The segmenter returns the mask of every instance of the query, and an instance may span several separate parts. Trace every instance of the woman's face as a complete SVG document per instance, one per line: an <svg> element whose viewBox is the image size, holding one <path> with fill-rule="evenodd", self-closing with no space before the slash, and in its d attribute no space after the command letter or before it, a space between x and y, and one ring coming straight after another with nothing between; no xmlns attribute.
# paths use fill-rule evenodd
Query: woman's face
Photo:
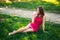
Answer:
<svg viewBox="0 0 60 40"><path fill-rule="evenodd" d="M37 13L39 13L39 8L37 8Z"/></svg>

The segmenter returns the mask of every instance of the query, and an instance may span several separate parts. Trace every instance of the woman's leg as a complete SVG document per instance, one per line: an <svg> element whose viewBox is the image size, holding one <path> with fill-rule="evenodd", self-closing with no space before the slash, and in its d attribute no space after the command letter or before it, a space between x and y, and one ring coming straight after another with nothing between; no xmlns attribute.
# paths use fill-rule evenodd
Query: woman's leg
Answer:
<svg viewBox="0 0 60 40"><path fill-rule="evenodd" d="M11 35L12 35L16 33L25 31L25 30L29 29L30 25L29 23L26 27L22 28L19 29L8 34Z"/></svg>
<svg viewBox="0 0 60 40"><path fill-rule="evenodd" d="M25 32L34 32L32 28L29 28L29 29L22 31Z"/></svg>

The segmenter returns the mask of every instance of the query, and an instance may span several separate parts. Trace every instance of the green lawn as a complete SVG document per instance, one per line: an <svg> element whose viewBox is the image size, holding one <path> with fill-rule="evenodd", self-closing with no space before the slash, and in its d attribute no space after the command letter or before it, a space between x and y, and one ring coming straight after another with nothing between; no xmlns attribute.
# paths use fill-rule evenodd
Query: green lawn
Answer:
<svg viewBox="0 0 60 40"><path fill-rule="evenodd" d="M31 23L31 19L19 17L18 16L14 16L10 15L0 14L0 40L60 40L60 24L58 24L51 22L47 22L46 20L46 26L45 24L46 31L49 33L43 33L42 30L42 26L39 31L35 33L18 33L14 35L10 36L8 36L8 33L14 31L12 30L16 30L27 25L30 21ZM3 19L5 20L2 20Z"/></svg>
<svg viewBox="0 0 60 40"><path fill-rule="evenodd" d="M40 2L36 1L33 1L29 2L16 2L8 3L2 2L0 3L0 7L6 7L7 6L11 8L15 7L16 8L22 8L32 10L37 10L35 9L39 6L43 6L45 10L54 11L60 11L60 4L56 4L56 5L52 3L43 1L38 1ZM59 1L58 0L58 2L59 2Z"/></svg>

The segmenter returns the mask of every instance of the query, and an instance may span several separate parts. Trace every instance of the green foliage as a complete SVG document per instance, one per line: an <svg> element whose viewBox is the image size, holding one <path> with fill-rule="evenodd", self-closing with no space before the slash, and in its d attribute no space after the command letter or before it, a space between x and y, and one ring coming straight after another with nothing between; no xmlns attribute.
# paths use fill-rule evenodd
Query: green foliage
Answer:
<svg viewBox="0 0 60 40"><path fill-rule="evenodd" d="M47 32L49 33L43 33L42 28L41 26L40 29L38 32L34 33L18 33L14 35L9 36L8 33L14 30L16 30L27 25L30 21L31 22L30 20L32 19L25 18L14 16L7 15L3 14L0 14L0 19L4 18L4 20L1 20L0 23L0 40L60 40L60 24L58 24L51 22L46 22L46 26L45 24L46 28L45 26Z"/></svg>
<svg viewBox="0 0 60 40"><path fill-rule="evenodd" d="M9 6L9 8L12 4L12 3L0 2L0 7L4 7Z"/></svg>
<svg viewBox="0 0 60 40"><path fill-rule="evenodd" d="M45 10L56 11L60 11L60 4L56 4L56 5L52 3L43 1L32 1L30 2L18 2L6 3L3 2L3 4L1 1L0 6L1 7L7 7L5 6L12 7L19 8L23 8L31 10L35 10L38 6L43 6Z"/></svg>

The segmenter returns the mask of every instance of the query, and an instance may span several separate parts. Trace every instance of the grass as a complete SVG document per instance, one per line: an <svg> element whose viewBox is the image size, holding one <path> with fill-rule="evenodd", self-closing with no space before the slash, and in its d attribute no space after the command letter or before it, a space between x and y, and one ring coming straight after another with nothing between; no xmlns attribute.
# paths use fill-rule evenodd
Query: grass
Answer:
<svg viewBox="0 0 60 40"><path fill-rule="evenodd" d="M8 36L8 33L14 31L12 30L16 30L22 27L25 27L30 21L31 23L31 19L21 17L8 15L2 14L0 14L0 40L60 40L60 24L58 24L51 22L47 22L47 20L45 25L46 31L49 33L43 33L42 31L42 27L40 27L40 30L38 32L34 33L18 33L14 35L10 36ZM2 19L3 19L3 20L2 21Z"/></svg>
<svg viewBox="0 0 60 40"><path fill-rule="evenodd" d="M7 6L12 8L13 7L18 8L22 8L32 10L37 10L35 9L39 6L43 6L45 10L54 11L60 11L60 4L56 5L55 4L43 1L41 1L37 2L39 1L34 2L36 1L32 1L30 2L17 2L7 3L3 2L3 4L1 1L0 6L1 7L6 7Z"/></svg>

